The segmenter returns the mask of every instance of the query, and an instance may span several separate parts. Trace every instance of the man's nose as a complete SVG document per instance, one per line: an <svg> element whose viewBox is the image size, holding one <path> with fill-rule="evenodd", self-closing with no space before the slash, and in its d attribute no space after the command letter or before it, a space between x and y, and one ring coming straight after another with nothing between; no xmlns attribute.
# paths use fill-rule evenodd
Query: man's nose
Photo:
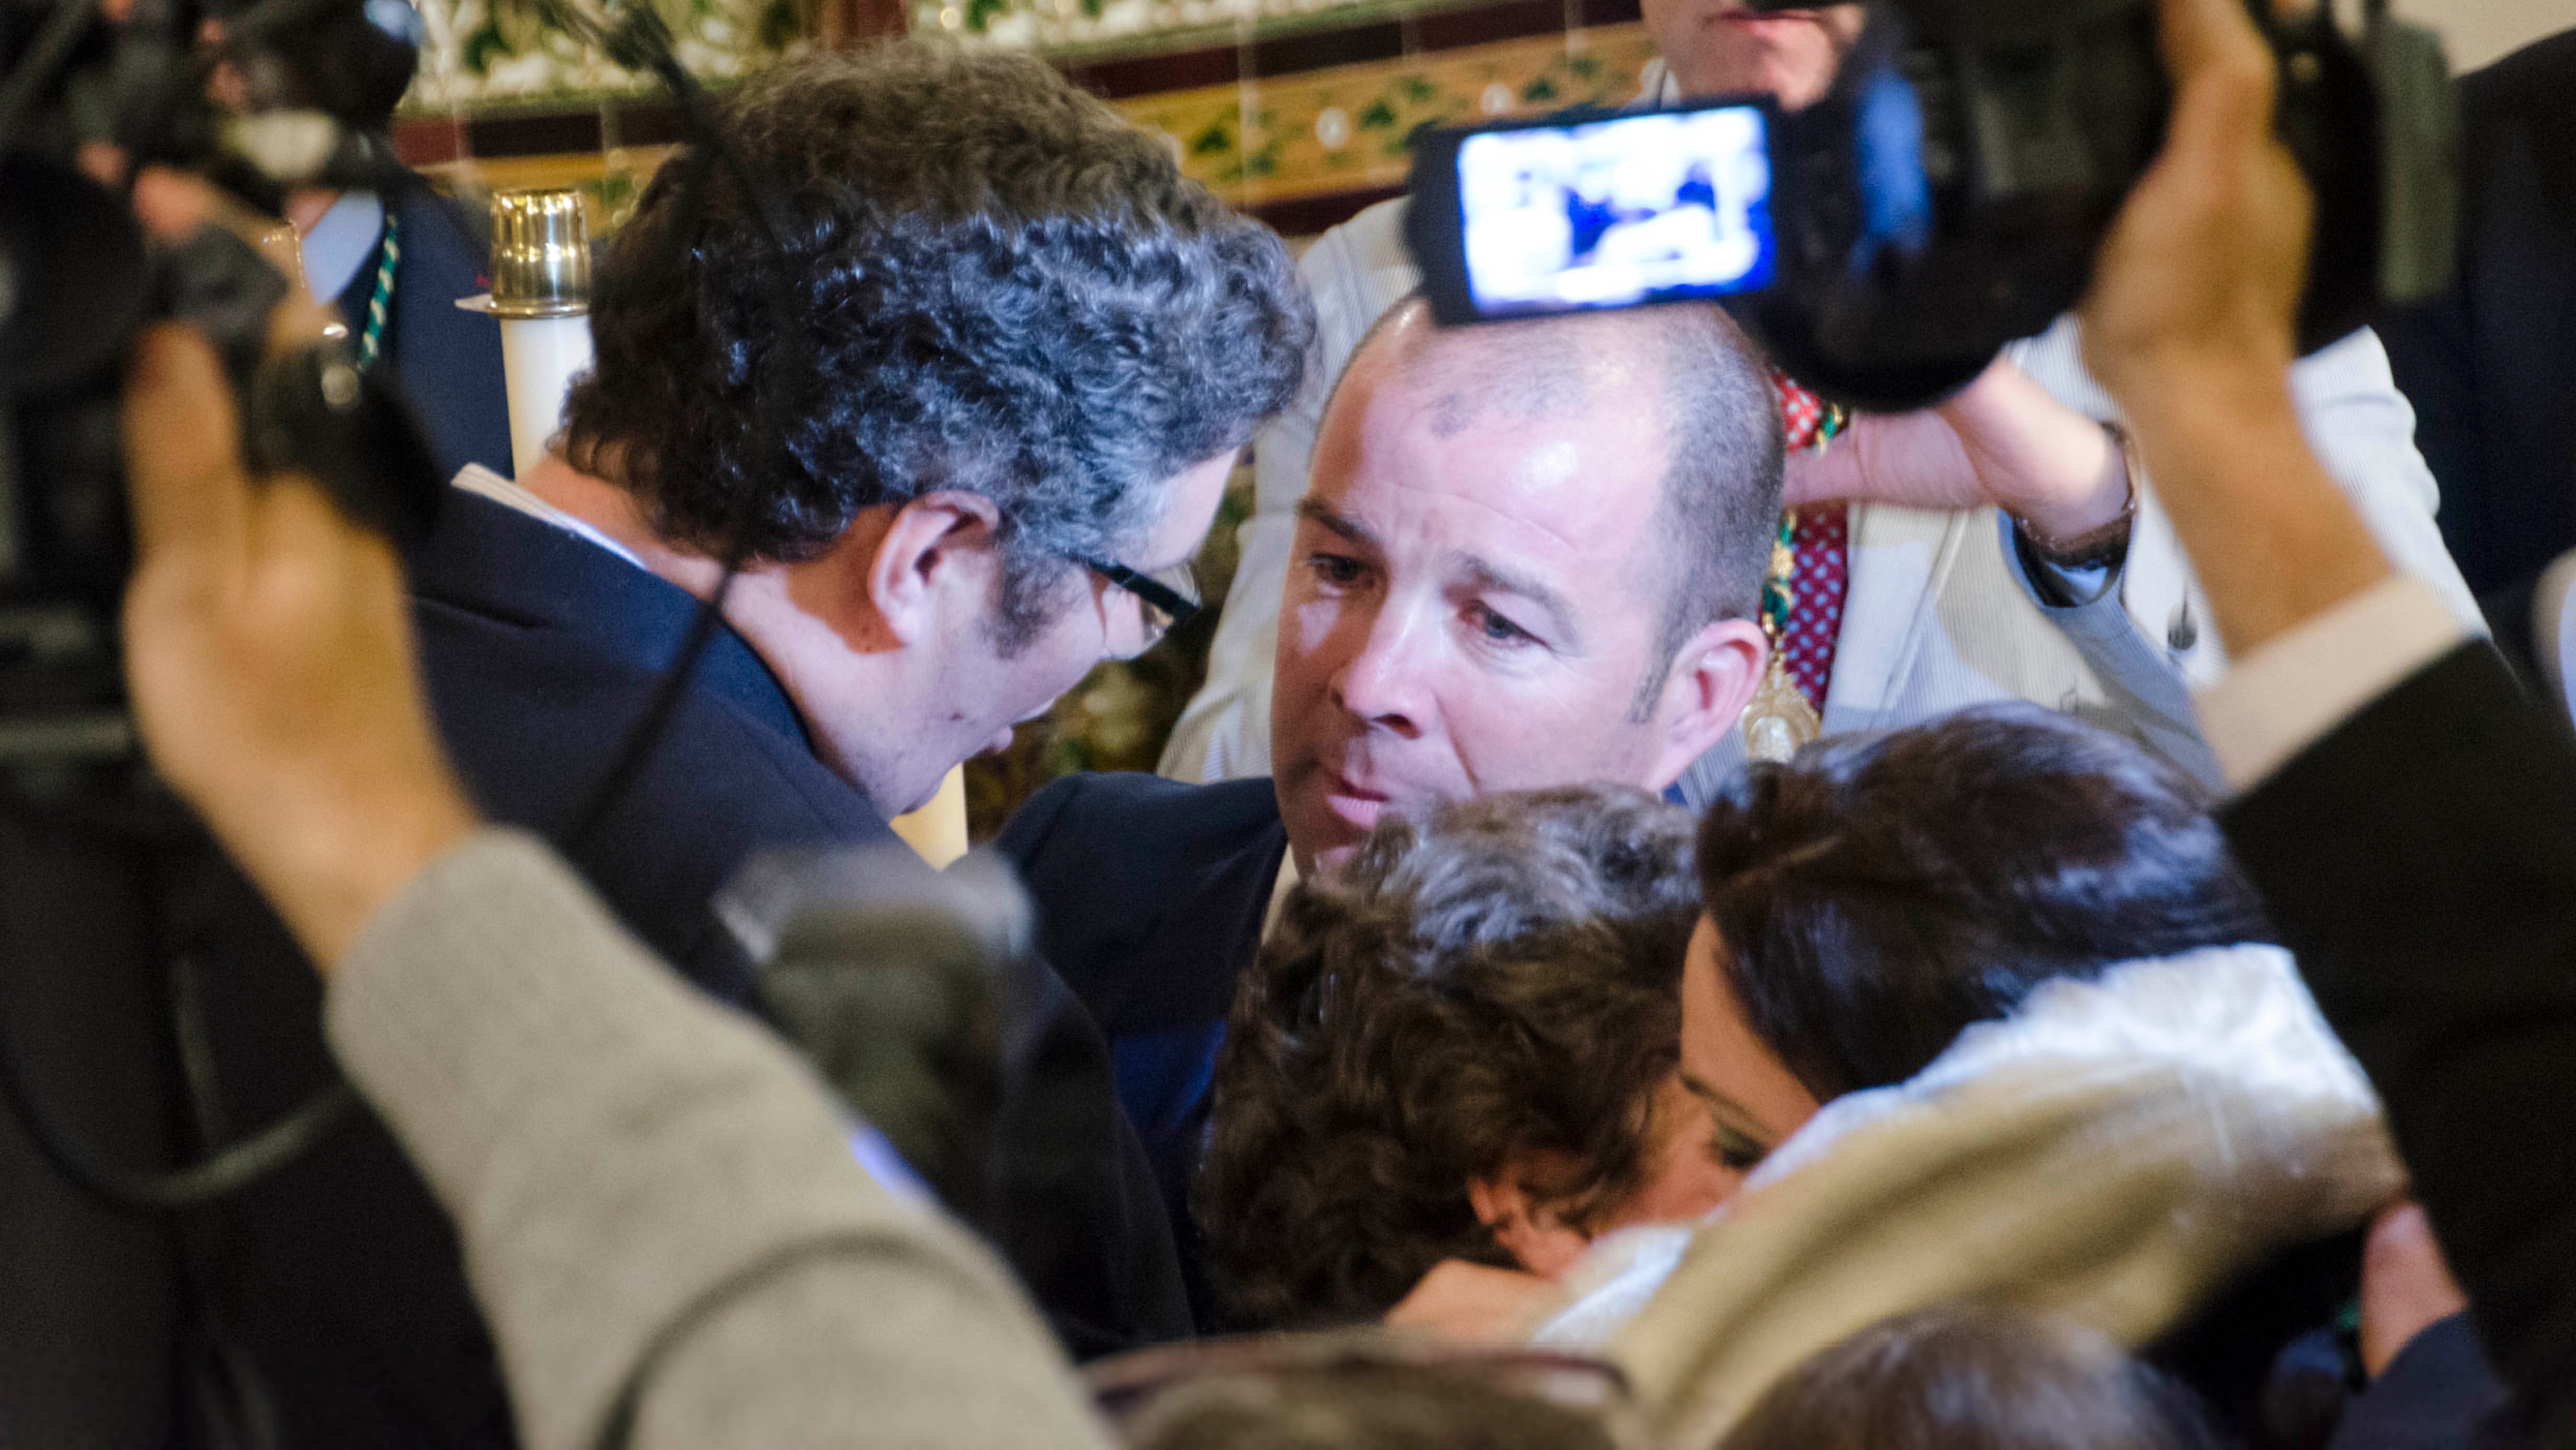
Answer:
<svg viewBox="0 0 2576 1450"><path fill-rule="evenodd" d="M1334 675L1333 699L1344 711L1409 740L1424 733L1430 718L1431 682L1434 671L1432 638L1437 632L1409 611L1382 610L1369 621L1356 651Z"/></svg>

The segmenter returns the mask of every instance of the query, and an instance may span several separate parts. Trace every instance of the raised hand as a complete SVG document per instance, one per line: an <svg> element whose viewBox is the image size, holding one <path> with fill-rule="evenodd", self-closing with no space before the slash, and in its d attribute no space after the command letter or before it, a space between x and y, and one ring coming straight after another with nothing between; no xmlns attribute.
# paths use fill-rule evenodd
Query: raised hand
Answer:
<svg viewBox="0 0 2576 1450"><path fill-rule="evenodd" d="M2128 508L2131 484L2121 449L2105 427L2058 402L2012 362L1999 358L1969 386L1935 408L1893 415L1860 414L1822 453L1799 449L1789 456L1784 501L1790 506L1829 500L1862 500L1918 509L1951 510L1995 505L2025 523L2042 546L2082 538L2122 519Z"/></svg>

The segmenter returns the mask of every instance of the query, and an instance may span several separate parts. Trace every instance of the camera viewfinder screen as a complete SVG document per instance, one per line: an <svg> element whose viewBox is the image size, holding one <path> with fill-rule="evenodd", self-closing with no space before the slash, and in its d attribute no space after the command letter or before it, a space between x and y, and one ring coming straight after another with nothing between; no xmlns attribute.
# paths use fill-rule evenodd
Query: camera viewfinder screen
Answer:
<svg viewBox="0 0 2576 1450"><path fill-rule="evenodd" d="M1747 104L1689 112L1646 113L1569 126L1482 132L1464 138L1456 159L1468 289L1479 312L1490 314L1611 307L1664 298L1715 296L1759 288L1772 280L1774 244L1768 207L1771 179L1763 111Z"/></svg>

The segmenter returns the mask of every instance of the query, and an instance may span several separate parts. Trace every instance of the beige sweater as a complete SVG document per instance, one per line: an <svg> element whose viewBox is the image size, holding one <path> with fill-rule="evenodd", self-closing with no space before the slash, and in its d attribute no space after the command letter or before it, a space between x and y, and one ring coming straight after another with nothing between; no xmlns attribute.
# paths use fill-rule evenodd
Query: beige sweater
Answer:
<svg viewBox="0 0 2576 1450"><path fill-rule="evenodd" d="M440 857L377 918L329 986L326 1030L350 1078L384 1117L456 1222L476 1297L492 1327L529 1450L570 1450L608 1443L679 1447L1100 1447L1110 1441L1053 1340L995 1258L933 1207L887 1187L861 1166L828 1092L766 1031L693 992L626 934L548 849L523 834L487 829Z"/></svg>

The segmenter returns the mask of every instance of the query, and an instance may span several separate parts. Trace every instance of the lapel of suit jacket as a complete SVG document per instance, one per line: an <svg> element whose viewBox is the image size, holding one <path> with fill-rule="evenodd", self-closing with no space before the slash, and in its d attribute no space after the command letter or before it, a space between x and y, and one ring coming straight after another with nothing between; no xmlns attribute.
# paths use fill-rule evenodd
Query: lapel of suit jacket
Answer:
<svg viewBox="0 0 2576 1450"><path fill-rule="evenodd" d="M1827 733L1879 727L1901 715L1914 665L1928 636L1939 628L1937 602L1950 577L1969 529L1987 522L1985 511L1925 511L1861 502L1852 506L1845 604L1826 701L1823 724Z"/></svg>

